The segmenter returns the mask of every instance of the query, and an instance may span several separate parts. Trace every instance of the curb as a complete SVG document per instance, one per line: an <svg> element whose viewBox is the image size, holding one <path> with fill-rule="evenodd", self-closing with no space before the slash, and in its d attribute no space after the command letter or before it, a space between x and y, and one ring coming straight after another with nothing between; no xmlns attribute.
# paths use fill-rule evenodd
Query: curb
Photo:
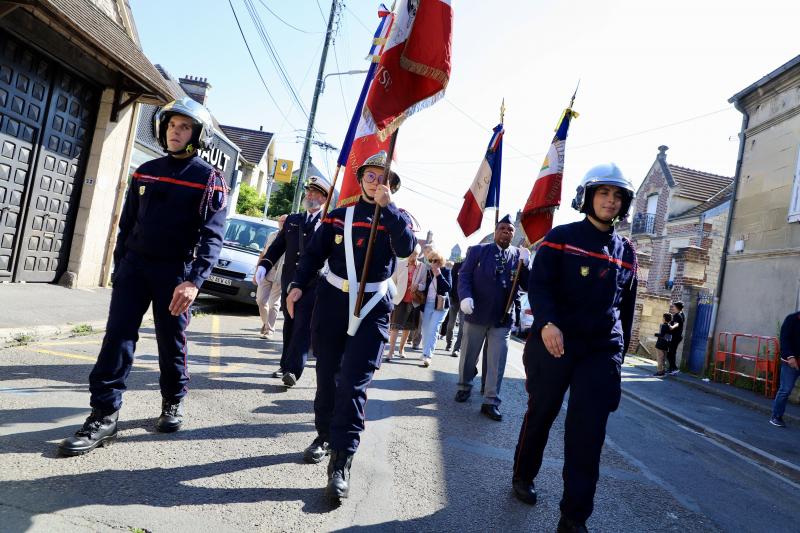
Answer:
<svg viewBox="0 0 800 533"><path fill-rule="evenodd" d="M764 405L740 396L734 393L727 392L716 387L709 386L697 378L689 377L683 374L679 374L674 376L670 376L669 379L677 381L685 385L719 397L736 404L745 407L761 412L770 417L772 413L771 406ZM800 424L800 416L786 412L783 417L794 424ZM629 355L626 359L634 358L645 363L647 365L653 366L649 360ZM640 365L632 365L638 367Z"/></svg>
<svg viewBox="0 0 800 533"><path fill-rule="evenodd" d="M105 332L107 318L100 320L84 322L69 323L58 325L44 325L10 328L0 328L0 348L7 347L14 347L16 339L24 337L28 339L25 343L77 336L72 331L77 326L87 325L92 328L90 334ZM202 302L204 303L191 306L192 315L199 313L213 313L221 307L221 303ZM142 321L142 326L153 324L153 317L151 312L147 312Z"/></svg>
<svg viewBox="0 0 800 533"><path fill-rule="evenodd" d="M623 388L622 393L630 399L658 413L676 421L696 432L725 445L733 451L754 461L760 465L796 483L800 483L800 467L724 433L711 429L692 419L666 409L653 402L645 399L641 396Z"/></svg>

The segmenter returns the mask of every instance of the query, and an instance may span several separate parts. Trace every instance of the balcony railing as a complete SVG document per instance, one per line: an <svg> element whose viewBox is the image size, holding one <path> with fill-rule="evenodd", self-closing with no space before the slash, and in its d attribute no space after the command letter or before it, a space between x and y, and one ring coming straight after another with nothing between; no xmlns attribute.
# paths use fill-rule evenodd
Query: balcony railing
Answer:
<svg viewBox="0 0 800 533"><path fill-rule="evenodd" d="M634 217L632 223L632 234L653 234L655 229L655 214L651 213L637 213Z"/></svg>

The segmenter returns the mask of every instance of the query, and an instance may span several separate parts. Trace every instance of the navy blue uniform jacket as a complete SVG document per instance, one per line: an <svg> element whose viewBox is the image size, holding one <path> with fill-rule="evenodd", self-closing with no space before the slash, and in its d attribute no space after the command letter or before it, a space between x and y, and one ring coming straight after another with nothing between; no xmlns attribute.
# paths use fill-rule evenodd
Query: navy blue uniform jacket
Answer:
<svg viewBox="0 0 800 533"><path fill-rule="evenodd" d="M311 242L300 259L293 283L303 290L315 277L327 258L330 270L339 277L347 279L345 257L344 232L345 208L338 208L329 213L313 236ZM379 282L389 278L395 269L396 257L409 257L416 244L410 219L391 202L386 208L381 209L380 219L367 282ZM361 276L368 243L371 222L374 211L374 204L370 204L361 199L355 206L352 236L354 248L354 260L357 276ZM349 290L358 290L357 286Z"/></svg>
<svg viewBox="0 0 800 533"><path fill-rule="evenodd" d="M191 269L187 279L199 288L209 275L218 258L222 245L226 214L223 204L224 193L227 187L221 174L215 171L212 166L197 156L182 159L166 156L144 163L134 172L127 194L119 225L119 230L114 256L115 270L128 249L142 256L158 260L192 262Z"/></svg>
<svg viewBox="0 0 800 533"><path fill-rule="evenodd" d="M478 325L498 327L509 327L511 323L511 307L508 313L504 312L511 289L512 280L519 261L520 249L509 245L507 263L504 269L506 288L503 287L497 271L497 260L498 246L494 242L472 246L468 249L466 258L458 272L458 299L473 298L474 312L464 317L466 321ZM528 277L528 267L523 266L514 296L516 299L520 290L525 287Z"/></svg>
<svg viewBox="0 0 800 533"><path fill-rule="evenodd" d="M293 279L302 253L313 237L315 223L306 224L307 213L296 213L288 216L284 222L283 227L267 250L266 254L258 266L264 266L267 272L279 261L281 256L285 254L284 264L281 276L281 287L284 292ZM320 211L314 220L319 220Z"/></svg>
<svg viewBox="0 0 800 533"><path fill-rule="evenodd" d="M780 352L781 358L785 360L790 357L800 357L800 313L792 313L785 318L780 331Z"/></svg>
<svg viewBox="0 0 800 533"><path fill-rule="evenodd" d="M547 234L537 250L529 280L529 296L533 310L535 331L539 332L547 322L551 322L561 329L565 337L579 340L591 351L613 356L621 363L630 343L637 285L635 252L631 242L620 236L612 229L606 233L598 229L587 219L581 221L556 227Z"/></svg>

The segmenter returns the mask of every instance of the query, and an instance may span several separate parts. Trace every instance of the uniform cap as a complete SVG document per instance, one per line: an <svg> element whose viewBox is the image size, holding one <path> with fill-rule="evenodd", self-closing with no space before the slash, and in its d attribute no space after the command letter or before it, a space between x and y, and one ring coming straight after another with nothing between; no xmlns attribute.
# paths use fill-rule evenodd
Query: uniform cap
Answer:
<svg viewBox="0 0 800 533"><path fill-rule="evenodd" d="M330 189L330 185L324 177L318 176L313 175L308 177L304 186L305 189L315 189L321 192L327 197L329 193Z"/></svg>

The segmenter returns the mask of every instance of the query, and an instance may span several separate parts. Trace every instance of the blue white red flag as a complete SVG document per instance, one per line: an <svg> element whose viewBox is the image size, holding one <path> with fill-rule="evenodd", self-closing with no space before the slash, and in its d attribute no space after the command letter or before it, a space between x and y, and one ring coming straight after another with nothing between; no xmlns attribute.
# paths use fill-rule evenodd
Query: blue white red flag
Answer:
<svg viewBox="0 0 800 533"><path fill-rule="evenodd" d="M480 228L485 208L490 207L499 208L502 155L502 141L504 133L503 123L494 128L492 137L487 148L485 156L469 189L464 196L464 202L457 218L464 235L468 237Z"/></svg>
<svg viewBox="0 0 800 533"><path fill-rule="evenodd" d="M554 212L561 202L561 188L564 169L564 160L566 139L571 119L578 116L570 107L564 111L549 149L521 215L521 224L529 242L534 244L541 239L552 229Z"/></svg>
<svg viewBox="0 0 800 533"><path fill-rule="evenodd" d="M356 172L358 168L366 159L382 150L388 151L389 140L380 141L375 133L374 124L368 124L363 115L363 107L371 84L375 76L381 54L384 48L394 19L394 14L382 3L377 14L381 20L373 38L369 53L371 64L367 74L355 109L337 162L345 169L337 207L346 206L356 202L360 195L360 187L357 181Z"/></svg>

